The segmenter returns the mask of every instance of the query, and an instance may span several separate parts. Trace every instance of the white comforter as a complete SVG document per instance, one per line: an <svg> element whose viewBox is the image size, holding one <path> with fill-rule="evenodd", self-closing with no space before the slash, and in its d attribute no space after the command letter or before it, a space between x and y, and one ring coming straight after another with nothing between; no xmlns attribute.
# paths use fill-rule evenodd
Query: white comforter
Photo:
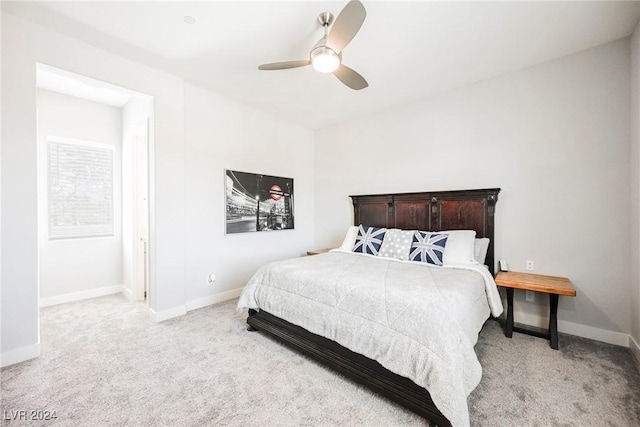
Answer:
<svg viewBox="0 0 640 427"><path fill-rule="evenodd" d="M424 263L406 262L342 252L330 253L271 263L261 268L244 288L238 304L238 311L247 308L261 309L377 361L386 368L413 381L428 390L435 404L454 426L469 425L467 397L480 381L482 370L473 348L482 325L491 312L497 317L503 310L495 283L485 268L480 266L448 267L431 267Z"/></svg>

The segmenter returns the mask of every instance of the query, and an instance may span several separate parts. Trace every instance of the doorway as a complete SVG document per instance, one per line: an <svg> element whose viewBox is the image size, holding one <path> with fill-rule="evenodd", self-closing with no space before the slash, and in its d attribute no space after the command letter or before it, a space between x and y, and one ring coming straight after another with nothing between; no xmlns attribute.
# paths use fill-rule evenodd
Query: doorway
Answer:
<svg viewBox="0 0 640 427"><path fill-rule="evenodd" d="M149 154L153 139L153 97L101 81L43 64L37 64L38 116L38 188L39 296L41 307L119 293L131 302L148 300L150 285L149 226L151 214L149 199L150 177Z"/></svg>

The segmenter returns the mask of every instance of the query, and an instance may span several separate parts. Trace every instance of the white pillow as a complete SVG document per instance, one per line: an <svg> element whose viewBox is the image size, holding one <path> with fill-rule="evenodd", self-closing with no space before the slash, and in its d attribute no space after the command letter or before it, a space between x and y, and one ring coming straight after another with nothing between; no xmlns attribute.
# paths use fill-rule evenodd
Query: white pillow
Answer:
<svg viewBox="0 0 640 427"><path fill-rule="evenodd" d="M474 246L474 259L483 266L485 263L486 257L490 240L489 238L476 238Z"/></svg>
<svg viewBox="0 0 640 427"><path fill-rule="evenodd" d="M475 240L476 232L473 230L444 230L437 233L446 233L449 235L446 243L443 259L443 265L476 264L474 253Z"/></svg>
<svg viewBox="0 0 640 427"><path fill-rule="evenodd" d="M358 226L350 226L347 231L344 239L342 244L339 249L351 252L353 249L358 233Z"/></svg>

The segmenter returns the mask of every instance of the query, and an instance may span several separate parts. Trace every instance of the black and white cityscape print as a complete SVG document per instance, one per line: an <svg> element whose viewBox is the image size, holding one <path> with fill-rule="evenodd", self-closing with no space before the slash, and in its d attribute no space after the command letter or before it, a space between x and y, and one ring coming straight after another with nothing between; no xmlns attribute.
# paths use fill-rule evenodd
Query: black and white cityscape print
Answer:
<svg viewBox="0 0 640 427"><path fill-rule="evenodd" d="M293 179L228 170L225 171L226 186L226 234L249 232L294 229L293 188Z"/></svg>

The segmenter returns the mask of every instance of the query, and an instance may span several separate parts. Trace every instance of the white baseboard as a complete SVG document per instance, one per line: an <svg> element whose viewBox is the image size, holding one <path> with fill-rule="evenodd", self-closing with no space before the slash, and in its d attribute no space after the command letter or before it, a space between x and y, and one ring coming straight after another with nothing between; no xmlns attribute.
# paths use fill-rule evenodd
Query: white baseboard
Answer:
<svg viewBox="0 0 640 427"><path fill-rule="evenodd" d="M640 344L635 340L633 336L629 335L629 346L632 352L635 356L639 364L640 364Z"/></svg>
<svg viewBox="0 0 640 427"><path fill-rule="evenodd" d="M187 301L184 305L174 307L170 309L164 310L157 312L151 308L149 308L149 318L155 322L160 322L183 315L190 311L239 297L243 288L238 288L205 297Z"/></svg>
<svg viewBox="0 0 640 427"><path fill-rule="evenodd" d="M191 311L197 309L229 300L239 297L241 293L243 288L238 288L227 291L213 295L193 300L187 301L186 306L187 311Z"/></svg>
<svg viewBox="0 0 640 427"><path fill-rule="evenodd" d="M601 329L565 321L559 319L557 323L559 332L561 332L577 336L625 347L630 347L630 335L625 333L618 332ZM516 322L545 329L548 328L548 318L520 312L514 312L514 318Z"/></svg>
<svg viewBox="0 0 640 427"><path fill-rule="evenodd" d="M0 367L4 367L8 366L32 359L40 356L40 343L28 346L0 353Z"/></svg>
<svg viewBox="0 0 640 427"><path fill-rule="evenodd" d="M156 312L153 308L149 308L149 319L155 322L161 322L167 320L184 315L187 311L185 305L174 307L169 309Z"/></svg>
<svg viewBox="0 0 640 427"><path fill-rule="evenodd" d="M122 286L122 294L127 298L128 302L133 302L134 300L134 296L132 290L127 287L123 285Z"/></svg>
<svg viewBox="0 0 640 427"><path fill-rule="evenodd" d="M104 287L83 291L71 293L50 297L40 298L39 303L39 307L46 307L71 302L109 295L113 294L122 293L125 288L123 285L116 285Z"/></svg>

